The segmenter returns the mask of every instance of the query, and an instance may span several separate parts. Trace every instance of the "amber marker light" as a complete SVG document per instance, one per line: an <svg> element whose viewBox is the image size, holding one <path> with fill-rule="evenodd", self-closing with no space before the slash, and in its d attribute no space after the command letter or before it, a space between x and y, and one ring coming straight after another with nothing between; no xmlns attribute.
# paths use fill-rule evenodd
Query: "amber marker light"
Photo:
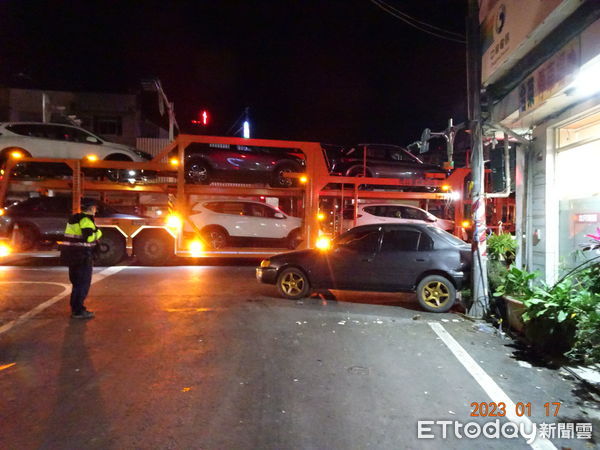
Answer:
<svg viewBox="0 0 600 450"><path fill-rule="evenodd" d="M316 244L316 248L320 249L325 251L330 249L331 247L331 241L328 237L322 236L317 239Z"/></svg>
<svg viewBox="0 0 600 450"><path fill-rule="evenodd" d="M21 151L16 150L11 152L10 151L10 156L14 159L21 159L25 156L24 155Z"/></svg>
<svg viewBox="0 0 600 450"><path fill-rule="evenodd" d="M2 216L6 213L5 212L4 208L0 208L0 216Z"/></svg>
<svg viewBox="0 0 600 450"><path fill-rule="evenodd" d="M171 158L169 161L169 162L172 166L176 166L175 167L179 165L179 160L176 158Z"/></svg>
<svg viewBox="0 0 600 450"><path fill-rule="evenodd" d="M4 243L0 243L0 257L4 257L8 256L11 252L11 250L10 246Z"/></svg>
<svg viewBox="0 0 600 450"><path fill-rule="evenodd" d="M197 257L201 256L204 250L204 246L201 240L196 239L189 242L188 248L190 252L192 257Z"/></svg>
<svg viewBox="0 0 600 450"><path fill-rule="evenodd" d="M98 156L94 154L91 154L86 156L86 159L91 162L95 162L98 161Z"/></svg>
<svg viewBox="0 0 600 450"><path fill-rule="evenodd" d="M463 220L461 224L463 228L470 228L471 226L471 222L468 220Z"/></svg>
<svg viewBox="0 0 600 450"><path fill-rule="evenodd" d="M450 186L446 184L445 184L441 186L442 191L447 192L450 190Z"/></svg>
<svg viewBox="0 0 600 450"><path fill-rule="evenodd" d="M325 220L326 217L324 213L318 213L317 216L318 221L322 221Z"/></svg>
<svg viewBox="0 0 600 450"><path fill-rule="evenodd" d="M308 177L304 175L302 175L299 179L300 183L304 184L307 183L308 179Z"/></svg>
<svg viewBox="0 0 600 450"><path fill-rule="evenodd" d="M176 214L169 214L166 218L166 226L171 229L175 230L179 230L180 229L182 225L182 221L180 217Z"/></svg>

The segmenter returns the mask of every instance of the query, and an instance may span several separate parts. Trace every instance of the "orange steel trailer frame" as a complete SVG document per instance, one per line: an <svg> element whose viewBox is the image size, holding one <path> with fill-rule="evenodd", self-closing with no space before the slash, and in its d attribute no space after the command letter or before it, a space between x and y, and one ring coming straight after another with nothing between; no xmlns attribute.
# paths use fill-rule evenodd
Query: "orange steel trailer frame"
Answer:
<svg viewBox="0 0 600 450"><path fill-rule="evenodd" d="M236 197L263 196L302 199L304 248L314 247L319 236L320 223L318 218L320 198L352 198L355 206L361 200L438 200L455 201L454 215L457 235L462 222L466 195L465 177L469 175L471 169L456 169L447 178L442 174L431 174L424 180L420 180L361 177L347 177L331 175L321 145L315 142L272 140L193 135L179 135L175 140L164 148L150 162L105 161L41 158L23 158L16 160L8 159L0 182L0 206L4 204L10 185L16 183L36 189L51 189L72 191L73 197L73 211L79 211L81 195L86 191L107 192L111 191L170 194L175 200L175 209L185 220L191 195L231 196ZM300 150L306 158L306 173L287 175L298 178L305 176L307 180L297 187L287 188L193 185L185 182L185 148L193 143L218 144L253 147L265 147ZM161 177L166 175L175 179L174 183L127 184L86 179L81 173L82 168L156 171ZM12 180L10 175L15 165L22 162L43 163L65 163L73 170L72 179L50 179L34 181ZM252 248L233 252L223 251L206 251L202 256L241 256L260 257L278 252ZM448 188L448 192L418 192L395 190L361 190L360 185L385 186L389 188L404 189L413 187ZM177 236L174 253L179 256L192 256L191 252L186 249L181 231ZM153 228L161 228L160 219L151 219L142 226ZM178 166L163 162L176 153ZM129 248L135 235L127 236ZM352 185L351 189L345 189L344 185Z"/></svg>

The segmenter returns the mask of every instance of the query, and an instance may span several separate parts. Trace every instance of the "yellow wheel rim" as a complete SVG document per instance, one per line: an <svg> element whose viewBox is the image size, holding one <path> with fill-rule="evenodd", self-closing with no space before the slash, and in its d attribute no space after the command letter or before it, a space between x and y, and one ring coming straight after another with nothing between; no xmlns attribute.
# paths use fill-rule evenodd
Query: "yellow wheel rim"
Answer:
<svg viewBox="0 0 600 450"><path fill-rule="evenodd" d="M296 273L290 272L285 275L281 281L281 286L283 291L286 295L293 296L299 295L303 291L305 284L305 280L303 276Z"/></svg>
<svg viewBox="0 0 600 450"><path fill-rule="evenodd" d="M426 303L433 308L440 308L444 306L448 301L450 297L449 290L445 283L438 281L431 281L422 287L421 295L425 303Z"/></svg>

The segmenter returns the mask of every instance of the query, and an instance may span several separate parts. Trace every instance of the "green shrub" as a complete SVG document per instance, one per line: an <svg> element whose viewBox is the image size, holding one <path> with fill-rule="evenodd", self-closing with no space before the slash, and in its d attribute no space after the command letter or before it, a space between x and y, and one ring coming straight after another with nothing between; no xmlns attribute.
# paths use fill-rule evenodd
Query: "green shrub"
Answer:
<svg viewBox="0 0 600 450"><path fill-rule="evenodd" d="M596 263L579 269L569 274L551 287L543 283L533 289L523 302L526 309L522 317L525 324L526 335L537 346L553 354L562 353L567 351L566 356L574 360L587 363L595 363L600 362L600 292L598 278L600 274L600 264Z"/></svg>
<svg viewBox="0 0 600 450"><path fill-rule="evenodd" d="M493 295L496 297L508 295L517 299L522 300L530 298L533 294L533 291L530 285L537 276L537 272L531 273L524 269L520 269L515 266L510 266L507 271L501 282L497 287Z"/></svg>
<svg viewBox="0 0 600 450"><path fill-rule="evenodd" d="M514 263L517 247L517 243L513 236L509 233L505 233L501 234L493 234L487 238L487 249L491 260L505 261L507 265Z"/></svg>

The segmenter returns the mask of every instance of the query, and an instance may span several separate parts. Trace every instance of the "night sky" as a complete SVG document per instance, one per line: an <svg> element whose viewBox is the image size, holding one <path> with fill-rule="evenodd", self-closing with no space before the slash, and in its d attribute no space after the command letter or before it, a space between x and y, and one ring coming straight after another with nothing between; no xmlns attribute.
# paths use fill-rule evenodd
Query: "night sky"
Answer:
<svg viewBox="0 0 600 450"><path fill-rule="evenodd" d="M168 96L174 101L178 121L185 132L202 133L189 122L203 107L211 112L213 125L210 134L224 134L248 105L253 123L253 137L308 140L336 143L379 142L406 144L418 139L424 126L441 131L451 116L458 123L466 119L465 49L463 44L443 40L414 29L380 9L368 0L279 0L235 1L231 0L161 1L83 1L79 2L0 0L0 81L7 86L62 90L81 90L115 92L134 92L140 88L139 80L149 76L159 77ZM418 19L455 32L464 32L466 0L384 0L389 4Z"/></svg>

